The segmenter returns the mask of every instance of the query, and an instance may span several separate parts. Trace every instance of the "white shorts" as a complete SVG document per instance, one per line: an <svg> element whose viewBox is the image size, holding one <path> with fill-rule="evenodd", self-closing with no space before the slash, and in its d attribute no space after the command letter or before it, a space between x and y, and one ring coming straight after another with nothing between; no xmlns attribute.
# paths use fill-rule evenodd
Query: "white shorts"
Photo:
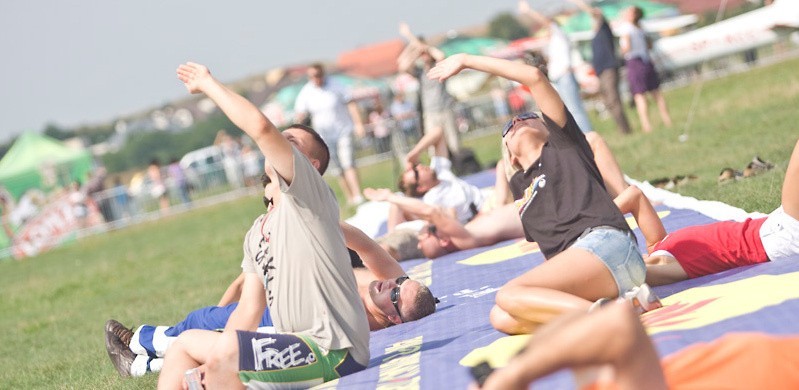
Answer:
<svg viewBox="0 0 799 390"><path fill-rule="evenodd" d="M791 216L785 213L783 208L780 207L771 213L761 227L759 232L763 245L765 251L771 261L778 261L799 254L799 221Z"/></svg>
<svg viewBox="0 0 799 390"><path fill-rule="evenodd" d="M324 139L324 140L328 147L330 154L330 163L328 169L329 172L334 175L340 175L342 170L354 168L354 142L351 134L341 136L336 139Z"/></svg>

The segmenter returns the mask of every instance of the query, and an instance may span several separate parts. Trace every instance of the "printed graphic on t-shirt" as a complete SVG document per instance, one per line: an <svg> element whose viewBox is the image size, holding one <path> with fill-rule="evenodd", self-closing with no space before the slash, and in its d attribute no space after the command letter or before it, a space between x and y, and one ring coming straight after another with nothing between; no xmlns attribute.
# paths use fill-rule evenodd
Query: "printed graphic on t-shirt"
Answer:
<svg viewBox="0 0 799 390"><path fill-rule="evenodd" d="M262 236L258 245L258 249L255 256L255 260L256 264L261 270L263 277L264 288L267 293L267 305L271 307L273 296L269 282L274 279L274 272L275 268L274 263L274 256L270 250L270 244L271 232L265 232Z"/></svg>
<svg viewBox="0 0 799 390"><path fill-rule="evenodd" d="M519 210L519 215L523 215L526 210L532 202L538 193L540 189L543 189L546 185L546 176L547 175L543 174L536 177L532 182L529 187L525 189L524 193L522 198L516 201L516 205Z"/></svg>

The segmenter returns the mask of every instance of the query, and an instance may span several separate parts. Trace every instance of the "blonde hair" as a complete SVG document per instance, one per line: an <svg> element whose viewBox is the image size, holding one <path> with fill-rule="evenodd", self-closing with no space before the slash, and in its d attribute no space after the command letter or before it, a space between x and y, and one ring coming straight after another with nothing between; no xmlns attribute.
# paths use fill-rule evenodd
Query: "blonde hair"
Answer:
<svg viewBox="0 0 799 390"><path fill-rule="evenodd" d="M510 181L510 178L518 171L524 169L518 164L514 165L508 149L507 144L503 138L500 139L501 147L501 151L505 176L507 181Z"/></svg>

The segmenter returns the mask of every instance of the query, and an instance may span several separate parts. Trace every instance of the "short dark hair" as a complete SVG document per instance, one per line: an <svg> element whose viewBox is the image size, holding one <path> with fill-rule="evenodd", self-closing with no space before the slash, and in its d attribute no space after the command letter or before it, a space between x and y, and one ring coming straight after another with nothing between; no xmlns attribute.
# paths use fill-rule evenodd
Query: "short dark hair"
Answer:
<svg viewBox="0 0 799 390"><path fill-rule="evenodd" d="M309 69L314 69L322 73L326 72L325 71L324 66L321 62L315 62L309 65Z"/></svg>
<svg viewBox="0 0 799 390"><path fill-rule="evenodd" d="M407 196L417 198L421 197L424 194L420 194L418 190L418 183L405 184L404 179L404 174L401 174L398 180L397 186L400 191Z"/></svg>
<svg viewBox="0 0 799 390"><path fill-rule="evenodd" d="M526 51L523 55L523 59L526 64L538 68L544 75L548 74L547 60L540 52L532 51Z"/></svg>
<svg viewBox="0 0 799 390"><path fill-rule="evenodd" d="M634 6L633 9L633 23L637 25L642 18L644 14L642 8L638 7L639 6Z"/></svg>
<svg viewBox="0 0 799 390"><path fill-rule="evenodd" d="M311 157L319 160L320 164L318 170L321 175L324 175L328 167L330 158L330 152L328 146L319 134L319 133L309 126L297 123L294 123L287 127L287 129L298 129L304 131L312 136L317 146L312 147L310 151Z"/></svg>
<svg viewBox="0 0 799 390"><path fill-rule="evenodd" d="M410 305L403 305L404 311L402 314L402 318L407 322L414 321L425 317L435 312L437 300L432 294L428 287L420 283L420 287L418 291Z"/></svg>

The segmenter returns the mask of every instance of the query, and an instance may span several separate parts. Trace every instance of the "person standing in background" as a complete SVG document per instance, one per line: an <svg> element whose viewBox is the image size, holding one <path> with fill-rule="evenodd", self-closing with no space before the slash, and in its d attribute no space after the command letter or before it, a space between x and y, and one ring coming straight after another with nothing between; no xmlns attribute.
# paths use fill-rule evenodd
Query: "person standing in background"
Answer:
<svg viewBox="0 0 799 390"><path fill-rule="evenodd" d="M644 94L649 93L655 101L658 107L662 121L669 128L672 124L665 98L659 91L660 81L650 55L651 43L646 36L639 23L644 14L640 7L628 7L622 14L622 18L627 24L622 30L620 37L620 45L621 51L624 56L627 69L627 75L630 91L633 96L640 121L644 132L648 133L653 130L649 119L647 98Z"/></svg>
<svg viewBox="0 0 799 390"><path fill-rule="evenodd" d="M610 113L616 123L618 130L623 134L630 134L631 130L628 120L624 111L619 92L619 59L617 58L615 40L609 24L601 10L597 7L592 7L582 0L569 0L591 16L593 22L592 27L595 34L591 41L592 57L591 62L600 83L600 91L603 104Z"/></svg>
<svg viewBox="0 0 799 390"><path fill-rule="evenodd" d="M341 188L350 205L358 205L364 201L361 191L359 178L355 163L355 146L352 135L353 129L358 137L364 137L363 122L356 103L350 94L338 83L325 76L324 66L320 63L315 63L308 68L307 73L309 80L301 90L295 102L296 122L303 123L309 114L313 128L318 131L330 149L332 165L330 171L339 175Z"/></svg>

